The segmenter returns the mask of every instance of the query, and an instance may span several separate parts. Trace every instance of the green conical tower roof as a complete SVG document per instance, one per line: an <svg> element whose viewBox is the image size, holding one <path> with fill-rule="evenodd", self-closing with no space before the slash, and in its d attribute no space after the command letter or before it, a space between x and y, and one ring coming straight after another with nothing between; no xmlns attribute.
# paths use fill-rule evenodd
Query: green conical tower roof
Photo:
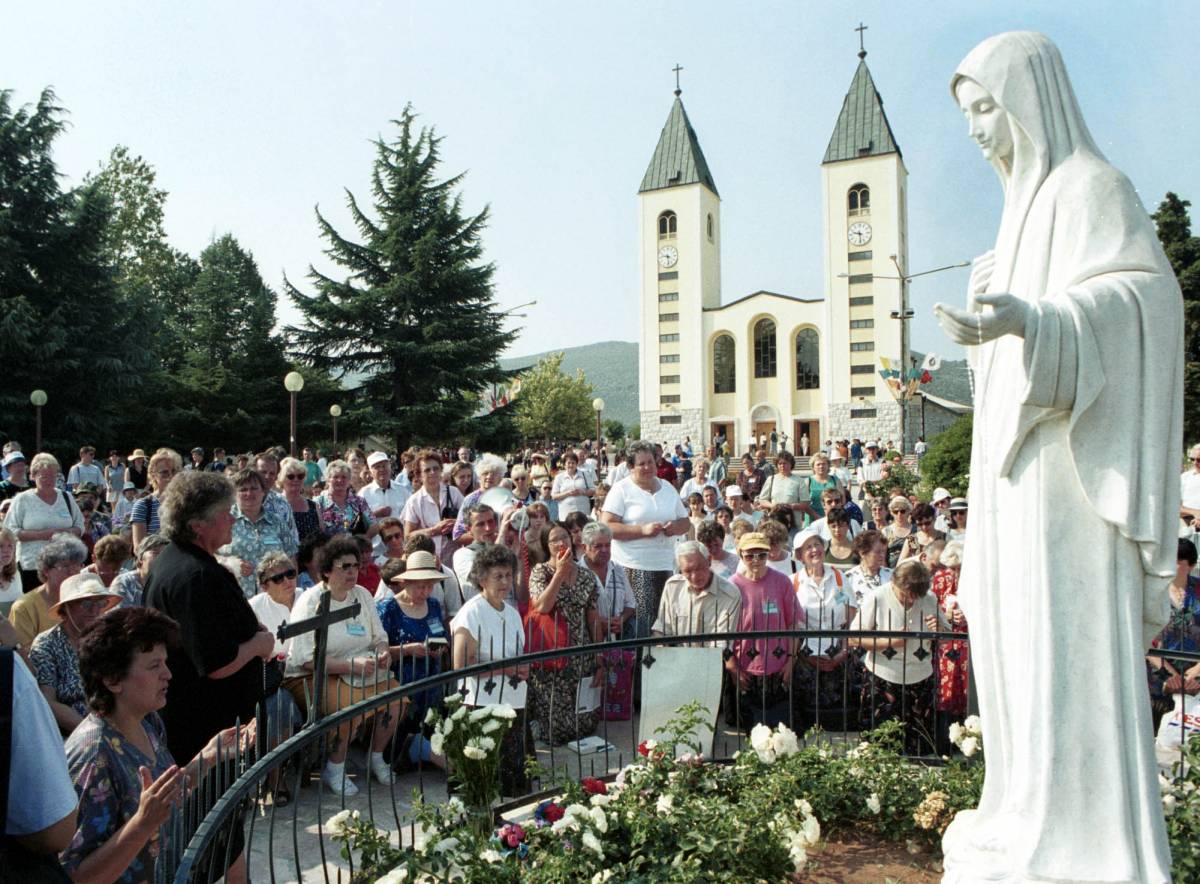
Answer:
<svg viewBox="0 0 1200 884"><path fill-rule="evenodd" d="M678 92L649 165L639 188L639 193L660 189L697 183L705 185L713 194L720 196Z"/></svg>
<svg viewBox="0 0 1200 884"><path fill-rule="evenodd" d="M864 58L865 51L860 53L860 61L851 84L823 159L823 164L900 152L883 108L883 101L876 88Z"/></svg>

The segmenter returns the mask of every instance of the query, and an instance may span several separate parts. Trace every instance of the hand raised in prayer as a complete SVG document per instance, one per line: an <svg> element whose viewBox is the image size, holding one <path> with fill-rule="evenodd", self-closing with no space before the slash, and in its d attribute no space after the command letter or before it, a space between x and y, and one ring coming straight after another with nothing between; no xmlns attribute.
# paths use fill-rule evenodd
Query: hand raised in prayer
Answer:
<svg viewBox="0 0 1200 884"><path fill-rule="evenodd" d="M951 339L962 345L979 345L1010 334L1023 338L1031 309L1026 302L1010 294L1002 293L976 295L975 299L977 306L992 306L991 312L975 312L940 303L935 305L935 315L942 328Z"/></svg>

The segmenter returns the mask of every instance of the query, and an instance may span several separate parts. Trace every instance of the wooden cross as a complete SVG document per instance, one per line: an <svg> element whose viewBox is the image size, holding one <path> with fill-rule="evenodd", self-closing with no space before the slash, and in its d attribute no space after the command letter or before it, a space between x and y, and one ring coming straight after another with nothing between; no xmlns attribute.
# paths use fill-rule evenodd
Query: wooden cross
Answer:
<svg viewBox="0 0 1200 884"><path fill-rule="evenodd" d="M314 672L313 695L308 714L308 724L314 723L321 714L321 702L325 687L325 670L328 628L332 625L358 616L362 606L358 602L334 612L330 612L330 595L327 590L321 594L318 609L315 616L292 623L283 623L276 632L276 637L282 642L301 634L315 631L313 667Z"/></svg>
<svg viewBox="0 0 1200 884"><path fill-rule="evenodd" d="M680 81L679 73L684 69L677 63L675 67L672 69L676 77L676 84L675 95L678 96L681 94Z"/></svg>
<svg viewBox="0 0 1200 884"><path fill-rule="evenodd" d="M860 50L859 55L860 59L865 57L866 53L864 43L863 32L869 28L860 21L860 23L858 27L854 29L858 32L860 39Z"/></svg>

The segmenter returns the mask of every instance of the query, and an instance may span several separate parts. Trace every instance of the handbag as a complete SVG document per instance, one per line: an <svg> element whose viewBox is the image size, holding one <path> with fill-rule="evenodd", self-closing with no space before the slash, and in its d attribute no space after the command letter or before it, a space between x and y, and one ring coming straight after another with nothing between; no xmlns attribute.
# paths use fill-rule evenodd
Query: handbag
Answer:
<svg viewBox="0 0 1200 884"><path fill-rule="evenodd" d="M534 653L542 651L568 649L571 645L569 629L564 618L556 616L554 612L544 613L536 610L531 607L524 619L525 637L525 653ZM561 671L569 664L569 658L562 656L532 663L532 668L554 671Z"/></svg>

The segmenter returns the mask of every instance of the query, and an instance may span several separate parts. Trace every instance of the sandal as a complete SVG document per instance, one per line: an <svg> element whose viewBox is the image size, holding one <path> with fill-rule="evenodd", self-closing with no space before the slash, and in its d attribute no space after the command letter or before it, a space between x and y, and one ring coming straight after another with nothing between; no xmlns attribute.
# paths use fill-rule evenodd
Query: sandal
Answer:
<svg viewBox="0 0 1200 884"><path fill-rule="evenodd" d="M273 792L273 805L278 808L285 807L291 802L292 796L287 786L283 785L278 785Z"/></svg>

